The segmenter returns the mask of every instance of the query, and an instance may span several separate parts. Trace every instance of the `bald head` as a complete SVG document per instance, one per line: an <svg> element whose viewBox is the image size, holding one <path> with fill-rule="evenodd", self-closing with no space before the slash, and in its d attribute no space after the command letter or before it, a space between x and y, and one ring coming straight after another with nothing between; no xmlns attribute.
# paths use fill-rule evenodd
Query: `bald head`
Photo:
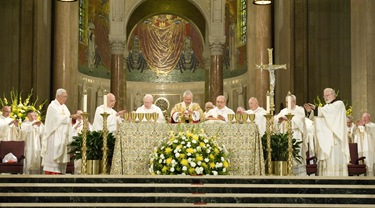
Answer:
<svg viewBox="0 0 375 208"><path fill-rule="evenodd" d="M112 108L115 106L116 100L114 94L110 93L108 93L107 96L107 107Z"/></svg>
<svg viewBox="0 0 375 208"><path fill-rule="evenodd" d="M248 102L250 110L255 110L259 107L259 103L257 99L258 98L252 97L251 97Z"/></svg>

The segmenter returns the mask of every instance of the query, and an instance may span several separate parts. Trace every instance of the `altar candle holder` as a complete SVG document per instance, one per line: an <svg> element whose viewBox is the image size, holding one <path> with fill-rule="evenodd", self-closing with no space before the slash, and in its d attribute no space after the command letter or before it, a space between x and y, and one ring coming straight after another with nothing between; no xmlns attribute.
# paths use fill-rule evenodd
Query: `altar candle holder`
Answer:
<svg viewBox="0 0 375 208"><path fill-rule="evenodd" d="M81 150L82 160L81 171L81 175L86 175L87 173L87 142L88 124L88 114L87 112L83 112L82 114L83 120L82 137L82 145Z"/></svg>
<svg viewBox="0 0 375 208"><path fill-rule="evenodd" d="M273 115L272 115L268 113L265 115L264 115L266 118L266 132L267 140L266 138L267 145L266 149L267 155L267 162L268 172L267 170L268 175L272 175L272 156L271 141L272 127L272 123Z"/></svg>
<svg viewBox="0 0 375 208"><path fill-rule="evenodd" d="M102 132L103 136L103 142L102 153L103 151L102 158L102 174L107 174L107 161L108 157L107 155L108 151L107 140L108 132L107 123L107 119L109 115L109 114L105 112L101 114L103 118L103 128Z"/></svg>
<svg viewBox="0 0 375 208"><path fill-rule="evenodd" d="M290 113L285 115L287 118L287 123L288 129L287 127L288 137L288 167L287 171L289 176L293 175L293 145L292 141L293 137L292 123L292 119L294 115Z"/></svg>

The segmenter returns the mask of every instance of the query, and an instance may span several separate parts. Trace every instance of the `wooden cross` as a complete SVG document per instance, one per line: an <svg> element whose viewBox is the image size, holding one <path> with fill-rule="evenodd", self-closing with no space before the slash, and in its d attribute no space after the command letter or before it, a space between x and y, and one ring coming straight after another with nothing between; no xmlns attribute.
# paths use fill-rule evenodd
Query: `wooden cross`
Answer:
<svg viewBox="0 0 375 208"><path fill-rule="evenodd" d="M275 75L274 71L278 69L286 69L286 64L280 65L273 65L273 58L272 53L273 49L271 48L270 48L266 50L268 50L269 60L269 64L267 65L262 65L264 64L258 65L256 65L256 68L259 69L263 70L264 69L269 71L270 81L270 93L272 97L274 95L275 81Z"/></svg>

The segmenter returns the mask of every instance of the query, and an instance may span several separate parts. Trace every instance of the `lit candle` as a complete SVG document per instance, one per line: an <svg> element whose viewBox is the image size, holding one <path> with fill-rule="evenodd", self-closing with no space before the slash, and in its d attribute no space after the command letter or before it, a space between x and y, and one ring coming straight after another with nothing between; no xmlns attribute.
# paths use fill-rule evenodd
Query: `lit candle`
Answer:
<svg viewBox="0 0 375 208"><path fill-rule="evenodd" d="M107 110L107 95L105 95L107 94L103 95L103 99L104 111L105 113Z"/></svg>
<svg viewBox="0 0 375 208"><path fill-rule="evenodd" d="M270 95L267 91L266 104L266 109L267 113L270 113Z"/></svg>
<svg viewBox="0 0 375 208"><path fill-rule="evenodd" d="M289 91L287 98L288 106L287 104L288 112L289 113L291 113L292 107L292 97Z"/></svg>
<svg viewBox="0 0 375 208"><path fill-rule="evenodd" d="M87 112L87 95L85 92L83 99L83 112Z"/></svg>

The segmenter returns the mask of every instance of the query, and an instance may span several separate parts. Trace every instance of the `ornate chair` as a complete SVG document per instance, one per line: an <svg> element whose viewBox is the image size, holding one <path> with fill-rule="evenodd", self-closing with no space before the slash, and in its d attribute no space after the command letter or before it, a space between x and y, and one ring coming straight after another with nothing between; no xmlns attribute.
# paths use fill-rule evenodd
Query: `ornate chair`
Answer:
<svg viewBox="0 0 375 208"><path fill-rule="evenodd" d="M310 158L309 148L310 149L308 146L308 151L306 151L306 174L310 176L312 174L318 175L317 174L317 158L315 156L311 156ZM313 161L312 165L311 163L310 165L311 161Z"/></svg>
<svg viewBox="0 0 375 208"><path fill-rule="evenodd" d="M23 174L24 168L24 161L25 157L24 154L25 142L23 141L0 141L0 173L2 173ZM17 162L9 163L3 163L3 158L9 153L11 153L16 156L18 161Z"/></svg>
<svg viewBox="0 0 375 208"><path fill-rule="evenodd" d="M169 101L167 101L169 100L163 97L160 97L156 99L154 103L155 103L155 105L159 107L161 109L166 120L167 122L169 118L168 112L170 105Z"/></svg>
<svg viewBox="0 0 375 208"><path fill-rule="evenodd" d="M348 172L349 176L358 175L364 174L366 176L367 169L367 165L365 164L364 163L364 159L367 157L362 157L358 158L358 144L356 143L349 143L350 159L350 161L348 165ZM361 161L363 162L360 162Z"/></svg>

